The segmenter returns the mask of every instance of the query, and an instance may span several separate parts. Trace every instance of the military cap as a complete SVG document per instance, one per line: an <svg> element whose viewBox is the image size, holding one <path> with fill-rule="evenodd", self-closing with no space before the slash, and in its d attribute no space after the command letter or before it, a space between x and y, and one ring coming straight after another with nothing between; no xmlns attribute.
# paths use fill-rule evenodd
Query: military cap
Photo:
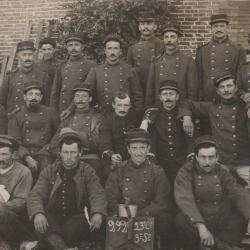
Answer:
<svg viewBox="0 0 250 250"><path fill-rule="evenodd" d="M65 43L68 43L70 41L78 41L82 43L83 44L84 44L83 37L82 33L73 33L69 35L68 36L65 41Z"/></svg>
<svg viewBox="0 0 250 250"><path fill-rule="evenodd" d="M78 91L83 91L87 92L91 95L92 95L92 91L90 85L86 83L78 83L80 84L76 84L73 89L72 92L72 94L76 94L74 93Z"/></svg>
<svg viewBox="0 0 250 250"><path fill-rule="evenodd" d="M59 143L62 143L65 139L69 138L73 138L77 141L81 141L81 139L78 133L74 130L70 128L66 127L64 128L62 128L59 135Z"/></svg>
<svg viewBox="0 0 250 250"><path fill-rule="evenodd" d="M27 41L22 41L17 44L17 47L16 52L19 52L25 50L30 50L34 51L36 50L33 42L29 40L25 40Z"/></svg>
<svg viewBox="0 0 250 250"><path fill-rule="evenodd" d="M117 34L109 34L104 38L103 43L105 46L107 42L111 41L115 41L120 43L121 46L123 43L123 39Z"/></svg>
<svg viewBox="0 0 250 250"><path fill-rule="evenodd" d="M214 138L212 136L208 135L206 135L198 137L194 143L194 152L196 152L196 154L201 147L202 149L202 146L206 145L210 145L214 147L216 147L216 143Z"/></svg>
<svg viewBox="0 0 250 250"><path fill-rule="evenodd" d="M171 24L167 24L167 25L163 27L162 31L162 35L163 34L167 32L171 32L170 31L174 32L179 36L183 35L182 34L180 31L179 27L177 25Z"/></svg>
<svg viewBox="0 0 250 250"><path fill-rule="evenodd" d="M224 72L223 72L215 77L214 80L214 86L217 88L221 82L229 79L234 79L234 76L228 71Z"/></svg>
<svg viewBox="0 0 250 250"><path fill-rule="evenodd" d="M161 82L160 83L159 92L160 92L165 89L169 89L174 90L178 92L179 92L178 85L178 83L176 81L172 80L165 80Z"/></svg>
<svg viewBox="0 0 250 250"><path fill-rule="evenodd" d="M45 44L49 44L54 48L56 48L56 44L55 40L49 37L45 37L47 38L43 38L39 43L39 48L40 48Z"/></svg>
<svg viewBox="0 0 250 250"><path fill-rule="evenodd" d="M139 14L138 21L141 22L154 22L155 20L155 13L152 11L141 11Z"/></svg>
<svg viewBox="0 0 250 250"><path fill-rule="evenodd" d="M38 89L42 92L43 91L43 87L41 82L37 80L32 80L28 82L25 82L24 84L24 88L23 92L25 93L31 89Z"/></svg>
<svg viewBox="0 0 250 250"><path fill-rule="evenodd" d="M149 143L150 139L149 137L149 133L143 129L139 128L136 128L129 130L126 135L125 141L128 145L128 143L139 142L145 142Z"/></svg>
<svg viewBox="0 0 250 250"><path fill-rule="evenodd" d="M12 136L6 135L1 134L0 137L0 144L1 146L5 146L10 147L14 149L17 149L19 145L19 142L14 138Z"/></svg>
<svg viewBox="0 0 250 250"><path fill-rule="evenodd" d="M211 25L218 22L226 22L227 24L229 23L228 16L225 14L214 14L216 15L212 15L210 21L210 25Z"/></svg>

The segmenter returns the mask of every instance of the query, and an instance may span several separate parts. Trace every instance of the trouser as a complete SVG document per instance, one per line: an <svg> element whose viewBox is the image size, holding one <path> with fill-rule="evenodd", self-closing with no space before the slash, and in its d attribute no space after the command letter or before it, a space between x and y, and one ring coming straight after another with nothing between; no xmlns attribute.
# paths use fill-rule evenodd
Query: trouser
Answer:
<svg viewBox="0 0 250 250"><path fill-rule="evenodd" d="M89 242L94 240L101 242L105 236L104 232L102 236L101 232L105 231L102 229L95 232L90 232L88 222L84 214L76 214L68 217L64 217L55 213L49 212L46 215L48 222L49 226L45 234L39 234L39 239L47 239L54 248L55 249L61 250L68 247L74 247L79 245L83 241L87 241Z"/></svg>
<svg viewBox="0 0 250 250"><path fill-rule="evenodd" d="M23 215L18 215L7 208L1 207L0 210L0 239L6 242L14 249L14 248L19 246L22 241L31 239L32 237L32 233L29 227L28 218L27 220L26 214L23 213Z"/></svg>
<svg viewBox="0 0 250 250"><path fill-rule="evenodd" d="M239 249L237 247L240 243L244 235L246 228L246 223L241 215L236 213L226 218L217 218L213 220L206 222L205 224L208 229L212 234L215 240L215 245L213 249L220 250L228 250ZM200 240L199 234L197 229L185 215L179 212L175 219L175 225L178 235L179 241L183 243L182 248L190 250L199 250Z"/></svg>

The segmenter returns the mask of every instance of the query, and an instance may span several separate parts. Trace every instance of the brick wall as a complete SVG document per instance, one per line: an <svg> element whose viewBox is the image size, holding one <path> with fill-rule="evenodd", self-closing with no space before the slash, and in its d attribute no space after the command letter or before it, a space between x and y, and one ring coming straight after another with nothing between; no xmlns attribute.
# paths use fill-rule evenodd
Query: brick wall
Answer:
<svg viewBox="0 0 250 250"><path fill-rule="evenodd" d="M181 42L181 48L187 50L194 52L197 46L209 40L210 36L210 28L208 22L209 18L212 13L220 13L224 12L228 14L231 22L230 38L237 43L241 44L244 48L248 48L247 38L247 34L250 33L250 0L169 0L169 4L174 5L176 10L172 14L180 24L183 34ZM28 19L32 20L32 34L31 38L35 40L36 36L37 27L40 20L48 20L63 17L67 11L61 5L73 2L75 0L0 0L0 56L7 55L10 53L12 46L22 39L25 31L25 27Z"/></svg>

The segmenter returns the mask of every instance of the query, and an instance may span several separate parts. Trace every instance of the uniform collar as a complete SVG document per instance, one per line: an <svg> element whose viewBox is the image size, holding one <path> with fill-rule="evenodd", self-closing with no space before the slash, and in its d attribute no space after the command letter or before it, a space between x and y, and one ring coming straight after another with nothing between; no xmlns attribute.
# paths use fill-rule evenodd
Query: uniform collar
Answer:
<svg viewBox="0 0 250 250"><path fill-rule="evenodd" d="M165 52L164 51L164 56L173 56L177 54L178 52L179 54L179 49L177 48L172 54L168 54Z"/></svg>
<svg viewBox="0 0 250 250"><path fill-rule="evenodd" d="M92 112L92 110L89 106L89 109L86 110L78 109L76 107L75 114L87 114Z"/></svg>
<svg viewBox="0 0 250 250"><path fill-rule="evenodd" d="M145 166L146 161L145 161L139 165L136 165L130 158L131 167L135 169L141 169L145 167L146 165Z"/></svg>
<svg viewBox="0 0 250 250"><path fill-rule="evenodd" d="M69 61L75 62L78 61L82 60L84 58L83 54L78 55L80 56L74 57L69 57Z"/></svg>
<svg viewBox="0 0 250 250"><path fill-rule="evenodd" d="M141 36L140 39L140 41L150 41L154 40L155 36L153 35L147 39L146 38Z"/></svg>
<svg viewBox="0 0 250 250"><path fill-rule="evenodd" d="M27 68L23 67L20 67L21 72L25 74L26 74L32 71L34 67L34 62L31 67Z"/></svg>
<svg viewBox="0 0 250 250"><path fill-rule="evenodd" d="M229 37L227 35L223 40L219 40L214 38L213 36L212 38L212 42L217 43L224 43L229 41Z"/></svg>

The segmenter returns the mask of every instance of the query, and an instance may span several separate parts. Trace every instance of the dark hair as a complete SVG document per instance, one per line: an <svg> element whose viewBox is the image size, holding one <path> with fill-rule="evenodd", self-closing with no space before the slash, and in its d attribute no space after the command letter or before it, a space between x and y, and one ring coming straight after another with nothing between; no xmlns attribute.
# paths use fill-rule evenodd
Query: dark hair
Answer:
<svg viewBox="0 0 250 250"><path fill-rule="evenodd" d="M116 92L113 98L113 104L115 102L115 98L122 99L123 100L127 98L128 96L130 98L128 94L128 92L121 91L117 91L119 92Z"/></svg>
<svg viewBox="0 0 250 250"><path fill-rule="evenodd" d="M45 44L51 44L49 45L53 46L53 48L56 48L56 43L52 38L46 37L48 38L43 38L39 43L39 49Z"/></svg>
<svg viewBox="0 0 250 250"><path fill-rule="evenodd" d="M11 145L3 143L0 143L0 148L8 147L12 155L15 151L17 151L18 147L17 145Z"/></svg>
<svg viewBox="0 0 250 250"><path fill-rule="evenodd" d="M203 143L199 145L196 147L195 147L194 151L197 156L199 151L201 149L207 149L212 147L216 149L217 151L217 146L216 145L212 143L206 142L207 143Z"/></svg>
<svg viewBox="0 0 250 250"><path fill-rule="evenodd" d="M60 152L61 152L63 144L70 145L74 143L77 143L79 151L81 151L81 141L80 139L73 136L68 136L70 137L67 137L63 139L59 142L59 148Z"/></svg>

